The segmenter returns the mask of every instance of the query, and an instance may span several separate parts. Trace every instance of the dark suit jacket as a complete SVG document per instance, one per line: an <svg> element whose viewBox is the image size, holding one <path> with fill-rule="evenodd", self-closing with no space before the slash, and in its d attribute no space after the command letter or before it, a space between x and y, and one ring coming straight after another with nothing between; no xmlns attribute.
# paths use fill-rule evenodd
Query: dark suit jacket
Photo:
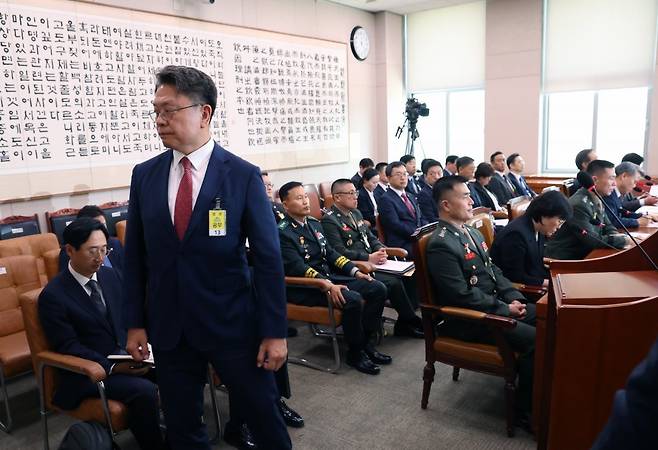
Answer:
<svg viewBox="0 0 658 450"><path fill-rule="evenodd" d="M369 195L365 188L361 187L358 192L357 208L361 213L364 219L368 221L374 229L376 226L375 210Z"/></svg>
<svg viewBox="0 0 658 450"><path fill-rule="evenodd" d="M507 176L510 181L515 188L517 197L523 195L529 197L534 197L537 195L528 185L524 177L522 176L518 177L510 171Z"/></svg>
<svg viewBox="0 0 658 450"><path fill-rule="evenodd" d="M363 179L361 175L357 172L351 179L352 184L354 185L357 190L358 190L362 187L363 183Z"/></svg>
<svg viewBox="0 0 658 450"><path fill-rule="evenodd" d="M656 341L645 359L634 369L629 378L625 389L620 390L615 394L611 415L607 424L598 437L591 450L623 450L627 449L646 450L658 448L658 434L655 429L658 424L658 368L658 341Z"/></svg>
<svg viewBox="0 0 658 450"><path fill-rule="evenodd" d="M112 268L116 269L119 275L122 276L123 272L124 258L124 249L120 242L117 238L110 237L108 241L108 249L112 250L108 255ZM60 272L65 270L68 266L69 258L63 246L60 250L59 259L59 266Z"/></svg>
<svg viewBox="0 0 658 450"><path fill-rule="evenodd" d="M409 177L408 175L408 181L407 185L405 189L407 193L412 194L410 195L414 197L415 200L422 187L415 176L414 176Z"/></svg>
<svg viewBox="0 0 658 450"><path fill-rule="evenodd" d="M447 169L443 169L443 177L452 176L455 174L450 173Z"/></svg>
<svg viewBox="0 0 658 450"><path fill-rule="evenodd" d="M375 188L373 194L374 192L375 199L378 200L380 196L384 194L387 191L378 184Z"/></svg>
<svg viewBox="0 0 658 450"><path fill-rule="evenodd" d="M38 307L40 320L49 343L56 352L72 355L97 362L109 373L112 365L106 356L121 352L126 343L126 330L122 327L121 314L121 279L113 269L102 266L97 273L97 278L101 288L111 321L99 312L84 289L75 279L68 269L61 272L46 286L39 296ZM88 391L84 386L91 383L87 377L66 371L61 371L59 385L53 401L64 409L74 409L80 402L84 391Z"/></svg>
<svg viewBox="0 0 658 450"><path fill-rule="evenodd" d="M506 278L513 282L540 286L549 275L543 264L545 237L540 233L537 241L531 217L523 215L511 222L496 234L491 250L491 256L494 262L502 271Z"/></svg>
<svg viewBox="0 0 658 450"><path fill-rule="evenodd" d="M506 205L509 200L517 196L516 192L513 192L508 185L501 175L495 172L490 181L488 185L488 189L493 192L501 206Z"/></svg>
<svg viewBox="0 0 658 450"><path fill-rule="evenodd" d="M487 188L486 188L477 182L469 182L468 185L474 204L473 205L474 208L479 207L486 207L495 210L495 205L489 194L487 192Z"/></svg>
<svg viewBox="0 0 658 450"><path fill-rule="evenodd" d="M411 236L418 227L427 224L422 218L420 210L412 196L408 195L409 200L413 203L416 212L415 217L413 217L400 197L392 188L389 188L378 202L380 220L386 237L386 245L390 247L400 247L406 249L412 256L412 247L413 241Z"/></svg>
<svg viewBox="0 0 658 450"><path fill-rule="evenodd" d="M430 223L434 222L438 220L438 214L436 202L434 202L432 194L432 187L427 184L426 183L417 198L420 211L421 211L422 217L426 223Z"/></svg>
<svg viewBox="0 0 658 450"><path fill-rule="evenodd" d="M632 212L622 206L622 201L620 197L618 197L616 191L613 190L610 195L603 197L603 200L610 209L606 211L613 226L621 228L617 219L621 221L626 228L637 228L639 225L638 218L642 217L642 214ZM609 214L611 210L614 214Z"/></svg>
<svg viewBox="0 0 658 450"><path fill-rule="evenodd" d="M283 338L287 335L284 277L278 233L275 223L270 200L266 196L259 169L215 144L201 188L186 232L182 242L178 238L171 219L168 203L168 177L173 156L171 149L135 167L132 176L126 240L124 323L127 328L147 328L149 341L158 350L174 350L183 334L191 348L243 355L262 337ZM209 211L215 207L217 198L226 212L227 236L209 237ZM249 240L254 267L252 279L246 258L245 237Z"/></svg>
<svg viewBox="0 0 658 450"><path fill-rule="evenodd" d="M639 199L634 197L632 193L628 193L623 196L621 200L622 200L622 204L623 208L632 212L636 211L638 209L642 206Z"/></svg>

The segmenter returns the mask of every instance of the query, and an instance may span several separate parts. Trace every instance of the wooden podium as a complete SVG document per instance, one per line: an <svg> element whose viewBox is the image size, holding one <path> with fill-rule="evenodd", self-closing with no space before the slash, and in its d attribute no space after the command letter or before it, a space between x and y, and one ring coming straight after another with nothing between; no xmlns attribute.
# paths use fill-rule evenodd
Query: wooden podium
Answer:
<svg viewBox="0 0 658 450"><path fill-rule="evenodd" d="M658 274L644 258L638 248L634 247L605 257L574 261L554 261L550 263L551 280L548 294L537 303L537 339L533 409L539 449L576 450L589 448L606 422L610 413L614 392L623 387L632 369L646 356L658 333ZM654 233L641 244L647 253L654 257L658 256L658 233Z"/></svg>

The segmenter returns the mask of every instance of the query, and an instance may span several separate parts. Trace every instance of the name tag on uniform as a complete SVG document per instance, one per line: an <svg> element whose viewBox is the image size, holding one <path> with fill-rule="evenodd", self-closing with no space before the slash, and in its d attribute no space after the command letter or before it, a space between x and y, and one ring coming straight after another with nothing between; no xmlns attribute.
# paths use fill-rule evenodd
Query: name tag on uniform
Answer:
<svg viewBox="0 0 658 450"><path fill-rule="evenodd" d="M227 233L226 228L226 210L220 209L216 209L212 210L209 210L209 236L213 237L222 236L226 236Z"/></svg>

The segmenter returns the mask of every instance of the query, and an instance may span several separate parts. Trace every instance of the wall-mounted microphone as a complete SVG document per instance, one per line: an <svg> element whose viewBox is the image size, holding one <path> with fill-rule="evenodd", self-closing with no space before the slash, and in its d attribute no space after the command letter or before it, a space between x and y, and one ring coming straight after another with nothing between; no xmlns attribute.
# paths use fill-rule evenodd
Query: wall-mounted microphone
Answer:
<svg viewBox="0 0 658 450"><path fill-rule="evenodd" d="M658 271L658 267L652 259L643 248L630 233L618 216L607 204L596 190L592 176L588 173L584 171L580 171L577 175L577 179L580 184L595 195L599 199L610 216L614 218L624 231L625 233L640 250L643 255L654 269ZM593 235L588 233L591 238Z"/></svg>

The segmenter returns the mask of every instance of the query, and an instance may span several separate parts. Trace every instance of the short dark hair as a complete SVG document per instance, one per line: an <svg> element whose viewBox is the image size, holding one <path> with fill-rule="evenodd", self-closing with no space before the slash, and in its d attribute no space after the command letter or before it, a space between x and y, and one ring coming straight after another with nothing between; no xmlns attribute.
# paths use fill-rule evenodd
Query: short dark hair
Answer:
<svg viewBox="0 0 658 450"><path fill-rule="evenodd" d="M347 184L353 184L351 180L346 178L339 178L332 183L331 187L331 191L332 195L337 193L339 188L344 185Z"/></svg>
<svg viewBox="0 0 658 450"><path fill-rule="evenodd" d="M412 155L403 155L400 159L401 162L406 165L409 161L414 160L415 160L415 157Z"/></svg>
<svg viewBox="0 0 658 450"><path fill-rule="evenodd" d="M292 182L288 182L281 186L278 192L279 197L281 201L283 201L287 198L289 191L293 189L298 187L302 187L304 185L300 182L294 181L290 181Z"/></svg>
<svg viewBox="0 0 658 450"><path fill-rule="evenodd" d="M187 96L193 101L211 106L211 117L215 110L217 102L217 89L214 82L210 76L203 72L193 67L169 65L159 70L156 74L156 79L155 90L164 85L174 86L178 92Z"/></svg>
<svg viewBox="0 0 658 450"><path fill-rule="evenodd" d="M535 197L528 206L524 214L536 222L540 222L542 217L558 217L563 220L569 220L573 213L572 207L569 203L567 198L560 191L554 190L549 190Z"/></svg>
<svg viewBox="0 0 658 450"><path fill-rule="evenodd" d="M434 159L425 159L421 165L422 174L427 175L427 173L431 167L435 167L437 166L443 169L443 167L440 162Z"/></svg>
<svg viewBox="0 0 658 450"><path fill-rule="evenodd" d="M380 172L383 170L385 171L388 164L387 162L380 162L376 164L375 169L376 170L379 172Z"/></svg>
<svg viewBox="0 0 658 450"><path fill-rule="evenodd" d="M368 168L370 169L366 169L363 174L363 180L367 180L366 181L371 179L374 177L379 175L379 172L376 170L372 168Z"/></svg>
<svg viewBox="0 0 658 450"><path fill-rule="evenodd" d="M400 161L395 161L393 162L388 164L385 172L387 177L391 177L392 170L398 167L404 167L405 165L406 164Z"/></svg>
<svg viewBox="0 0 658 450"><path fill-rule="evenodd" d="M432 189L432 196L436 205L445 198L446 193L453 190L455 185L462 183L466 184L469 181L464 178L458 175L443 177L438 180L434 185Z"/></svg>
<svg viewBox="0 0 658 450"><path fill-rule="evenodd" d="M63 231L63 238L64 244L69 244L77 250L87 241L92 233L97 230L102 231L107 241L109 238L109 234L105 226L100 222L90 217L80 217L71 222Z"/></svg>
<svg viewBox="0 0 658 450"><path fill-rule="evenodd" d="M614 164L606 160L597 159L590 162L586 170L589 175L596 176L600 175L605 169L614 169Z"/></svg>
<svg viewBox="0 0 658 450"><path fill-rule="evenodd" d="M449 164L455 163L459 157L456 155L450 155L446 157L445 161L446 165Z"/></svg>
<svg viewBox="0 0 658 450"><path fill-rule="evenodd" d="M85 217L94 219L100 216L104 216L102 209L96 205L86 205L78 211L76 218L81 218Z"/></svg>
<svg viewBox="0 0 658 450"><path fill-rule="evenodd" d="M474 159L470 157L466 156L462 156L456 160L456 165L458 172L460 168L467 166L472 163L474 163Z"/></svg>
<svg viewBox="0 0 658 450"><path fill-rule="evenodd" d="M364 158L360 160L359 165L360 168L369 168L374 167L374 163L372 159L368 158Z"/></svg>
<svg viewBox="0 0 658 450"><path fill-rule="evenodd" d="M518 153L513 153L507 157L506 162L507 167L510 168L511 165L515 162L516 158L520 156L520 154Z"/></svg>
<svg viewBox="0 0 658 450"><path fill-rule="evenodd" d="M503 152L501 151L497 151L492 154L491 154L490 158L490 162L493 163L498 155L503 155Z"/></svg>
<svg viewBox="0 0 658 450"><path fill-rule="evenodd" d="M476 180L483 178L490 177L494 175L495 171L491 164L485 162L481 162L483 163L478 164L474 176Z"/></svg>
<svg viewBox="0 0 658 450"><path fill-rule="evenodd" d="M625 155L624 155L621 161L624 162L630 162L639 166L643 163L644 159L642 156L636 153L629 153Z"/></svg>
<svg viewBox="0 0 658 450"><path fill-rule="evenodd" d="M582 165L589 160L589 156L592 151L593 153L593 149L589 148L591 149L584 149L578 152L575 158L575 163L578 170L583 170Z"/></svg>
<svg viewBox="0 0 658 450"><path fill-rule="evenodd" d="M266 171L261 171L260 173L261 177L264 176L269 176L269 173Z"/></svg>

